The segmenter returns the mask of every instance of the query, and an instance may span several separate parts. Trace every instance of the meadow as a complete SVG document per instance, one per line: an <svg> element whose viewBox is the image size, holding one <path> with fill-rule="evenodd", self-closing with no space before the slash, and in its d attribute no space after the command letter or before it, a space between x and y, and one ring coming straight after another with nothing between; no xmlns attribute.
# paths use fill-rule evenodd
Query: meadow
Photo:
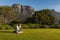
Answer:
<svg viewBox="0 0 60 40"><path fill-rule="evenodd" d="M0 30L0 40L60 40L60 29L22 29L23 31L24 32L19 34L13 33L13 30Z"/></svg>

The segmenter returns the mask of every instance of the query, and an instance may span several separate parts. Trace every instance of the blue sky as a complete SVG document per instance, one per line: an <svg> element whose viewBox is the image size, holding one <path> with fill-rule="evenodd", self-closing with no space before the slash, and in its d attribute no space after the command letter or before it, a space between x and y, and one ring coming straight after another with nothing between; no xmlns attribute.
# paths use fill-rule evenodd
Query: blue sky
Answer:
<svg viewBox="0 0 60 40"><path fill-rule="evenodd" d="M11 5L18 3L18 4L31 6L36 10L46 9L47 8L51 9L55 9L55 10L60 12L60 0L0 0L0 6Z"/></svg>

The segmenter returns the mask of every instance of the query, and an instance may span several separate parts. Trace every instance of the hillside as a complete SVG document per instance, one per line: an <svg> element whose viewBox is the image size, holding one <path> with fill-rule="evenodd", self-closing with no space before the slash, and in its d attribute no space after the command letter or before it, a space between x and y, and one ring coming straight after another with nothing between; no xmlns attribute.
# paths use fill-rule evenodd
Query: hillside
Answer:
<svg viewBox="0 0 60 40"><path fill-rule="evenodd" d="M0 22L4 23L8 23L14 20L23 21L21 20L26 20L26 18L33 17L31 16L35 13L34 8L33 8L30 6L25 6L18 4L14 4L11 6L0 6Z"/></svg>
<svg viewBox="0 0 60 40"><path fill-rule="evenodd" d="M53 8L51 11L52 11L52 14L55 18L55 23L58 24L59 24L60 20L60 12L56 12Z"/></svg>

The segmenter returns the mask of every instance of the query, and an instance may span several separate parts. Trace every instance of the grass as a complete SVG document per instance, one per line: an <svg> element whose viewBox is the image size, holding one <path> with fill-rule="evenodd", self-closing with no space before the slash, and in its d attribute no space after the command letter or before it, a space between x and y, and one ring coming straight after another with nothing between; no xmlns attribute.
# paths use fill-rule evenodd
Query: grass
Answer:
<svg viewBox="0 0 60 40"><path fill-rule="evenodd" d="M60 29L23 29L23 33L19 34L13 33L13 31L8 31L10 30L6 31L1 31L0 29L0 40L60 40Z"/></svg>

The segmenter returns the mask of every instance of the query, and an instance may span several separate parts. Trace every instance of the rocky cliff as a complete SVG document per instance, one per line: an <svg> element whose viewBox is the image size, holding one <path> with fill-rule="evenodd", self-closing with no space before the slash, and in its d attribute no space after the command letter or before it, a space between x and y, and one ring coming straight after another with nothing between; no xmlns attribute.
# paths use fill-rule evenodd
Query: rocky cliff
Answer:
<svg viewBox="0 0 60 40"><path fill-rule="evenodd" d="M35 11L33 10L35 9L30 6L25 6L18 4L13 4L12 6L15 12L19 14L20 18L19 16L20 20L22 19L23 20L29 17L33 17L31 16L33 15Z"/></svg>
<svg viewBox="0 0 60 40"><path fill-rule="evenodd" d="M51 11L52 11L52 16L56 17L55 18L55 23L58 24L60 23L60 12L56 12L53 8Z"/></svg>

